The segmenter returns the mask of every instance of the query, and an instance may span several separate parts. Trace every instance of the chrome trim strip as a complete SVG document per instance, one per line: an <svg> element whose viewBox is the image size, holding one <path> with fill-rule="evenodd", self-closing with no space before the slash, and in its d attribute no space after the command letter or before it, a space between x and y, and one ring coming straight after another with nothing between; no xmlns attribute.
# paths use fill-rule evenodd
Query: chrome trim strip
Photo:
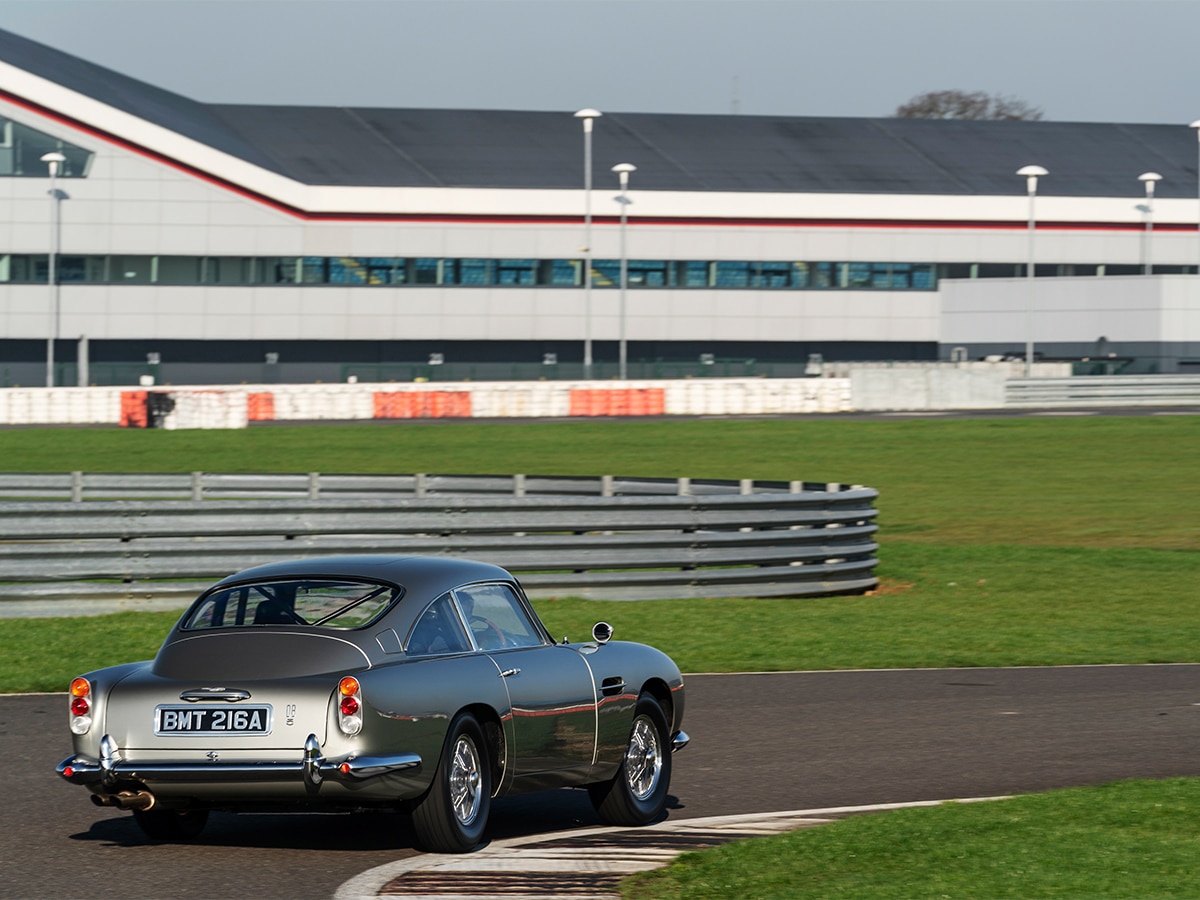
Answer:
<svg viewBox="0 0 1200 900"><path fill-rule="evenodd" d="M164 763L123 761L110 756L97 761L77 755L64 760L55 768L59 775L74 784L113 784L123 779L150 783L163 782L218 782L222 781L257 782L303 781L317 789L326 777L340 782L359 781L391 773L419 768L423 761L419 754L412 753L377 756L348 757L338 760L327 760L320 755L320 748L315 736L309 735L302 759L291 761L263 761L196 763ZM116 752L116 744L109 739L112 751ZM68 777L64 772L69 766L73 773Z"/></svg>
<svg viewBox="0 0 1200 900"><path fill-rule="evenodd" d="M251 694L248 690L216 688L203 688L195 690L186 690L180 693L179 699L190 702L219 700L234 702L250 699Z"/></svg>

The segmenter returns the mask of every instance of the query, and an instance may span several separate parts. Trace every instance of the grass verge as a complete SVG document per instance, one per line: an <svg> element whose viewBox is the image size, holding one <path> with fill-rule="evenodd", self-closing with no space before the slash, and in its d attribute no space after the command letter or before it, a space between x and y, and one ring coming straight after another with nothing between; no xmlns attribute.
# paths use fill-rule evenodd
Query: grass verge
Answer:
<svg viewBox="0 0 1200 900"><path fill-rule="evenodd" d="M665 869L639 874L622 883L624 900L730 898L750 900L874 900L964 898L1083 899L1196 897L1191 871L1200 834L1200 779L1174 779L1162 781L1134 781L972 804L949 804L854 817L780 836L752 840L682 856Z"/></svg>
<svg viewBox="0 0 1200 900"><path fill-rule="evenodd" d="M1189 596L1200 579L1200 554L1134 549L999 547L939 547L920 544L895 544L884 553L884 589L869 596L804 599L722 599L625 602L547 599L534 604L553 635L585 640L595 620L611 621L619 638L649 643L669 653L685 672L779 671L824 669L1191 662L1200 662L1200 611L1178 599ZM170 613L123 613L82 619L0 619L0 691L63 690L73 676L93 668L152 656L177 614Z"/></svg>

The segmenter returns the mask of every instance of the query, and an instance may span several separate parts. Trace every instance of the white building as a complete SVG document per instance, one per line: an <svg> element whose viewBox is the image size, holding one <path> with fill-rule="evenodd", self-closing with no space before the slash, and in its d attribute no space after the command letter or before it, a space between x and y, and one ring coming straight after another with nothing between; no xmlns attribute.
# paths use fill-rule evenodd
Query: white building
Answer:
<svg viewBox="0 0 1200 900"><path fill-rule="evenodd" d="M233 106L198 103L0 30L0 197L10 212L0 224L0 385L42 383L52 333L57 383L76 383L78 361L92 383L127 383L148 372L172 383L370 379L577 377L590 344L597 378L615 376L619 340L626 338L630 377L716 373L796 375L815 353L827 360L912 360L1024 353L1030 339L1042 358L1110 358L1124 371L1197 371L1200 361L1200 259L1196 134L1185 126L625 114L607 113L593 122L592 290L585 290L584 129L573 113ZM618 181L612 165L632 162L627 229L628 289L621 317ZM1030 255L1030 203L1019 167L1044 165L1034 208L1036 275L1034 286L1024 276ZM1160 173L1150 218L1141 173ZM48 151L65 156L49 199ZM50 249L57 248L58 283L47 282Z"/></svg>

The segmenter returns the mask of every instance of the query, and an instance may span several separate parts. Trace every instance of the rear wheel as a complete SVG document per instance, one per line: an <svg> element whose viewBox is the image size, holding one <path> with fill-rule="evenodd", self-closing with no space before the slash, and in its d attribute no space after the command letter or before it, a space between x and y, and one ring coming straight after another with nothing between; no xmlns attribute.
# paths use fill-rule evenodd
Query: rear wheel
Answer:
<svg viewBox="0 0 1200 900"><path fill-rule="evenodd" d="M155 840L166 841L186 841L194 839L204 830L209 814L207 810L152 810L134 810L133 815L136 823L147 836Z"/></svg>
<svg viewBox="0 0 1200 900"><path fill-rule="evenodd" d="M472 850L481 842L488 820L492 787L490 769L482 730L477 720L468 713L462 713L452 722L431 788L413 810L413 823L421 848L433 852L460 853Z"/></svg>
<svg viewBox="0 0 1200 900"><path fill-rule="evenodd" d="M647 824L658 818L665 808L671 772L671 756L666 717L658 701L648 694L643 694L638 700L623 761L615 777L611 781L588 785L589 795L602 820L608 824L620 826L638 826Z"/></svg>

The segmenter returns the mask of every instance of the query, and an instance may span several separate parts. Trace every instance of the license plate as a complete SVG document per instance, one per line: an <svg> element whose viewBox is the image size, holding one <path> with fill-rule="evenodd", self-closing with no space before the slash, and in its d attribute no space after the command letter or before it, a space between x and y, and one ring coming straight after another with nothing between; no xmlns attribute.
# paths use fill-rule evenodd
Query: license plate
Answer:
<svg viewBox="0 0 1200 900"><path fill-rule="evenodd" d="M217 735L240 734L270 734L272 722L272 707L268 705L246 706L160 706L155 709L155 735Z"/></svg>

